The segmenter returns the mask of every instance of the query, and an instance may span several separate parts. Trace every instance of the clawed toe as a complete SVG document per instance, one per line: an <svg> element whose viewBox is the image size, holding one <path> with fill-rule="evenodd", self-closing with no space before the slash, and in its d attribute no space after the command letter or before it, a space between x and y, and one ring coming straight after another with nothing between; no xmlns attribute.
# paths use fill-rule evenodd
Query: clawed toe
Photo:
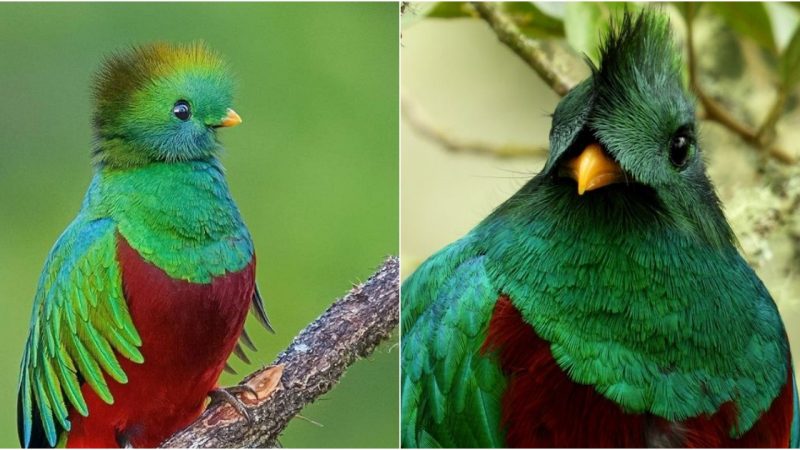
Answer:
<svg viewBox="0 0 800 450"><path fill-rule="evenodd" d="M252 417L248 409L237 396L237 395L246 393L252 395L257 400L258 396L257 392L248 386L244 385L238 385L226 388L217 388L210 392L209 396L211 400L209 407L214 404L225 403L231 405L241 416L245 418L248 424L252 424Z"/></svg>

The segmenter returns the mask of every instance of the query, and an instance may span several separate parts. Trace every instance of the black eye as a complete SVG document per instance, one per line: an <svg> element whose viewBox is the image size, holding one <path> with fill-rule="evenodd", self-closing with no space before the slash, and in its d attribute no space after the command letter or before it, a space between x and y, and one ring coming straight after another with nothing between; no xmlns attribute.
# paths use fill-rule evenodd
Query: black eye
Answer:
<svg viewBox="0 0 800 450"><path fill-rule="evenodd" d="M670 161L676 168L683 168L687 163L691 154L693 143L691 136L687 133L680 130L676 135L674 135L670 143L669 156Z"/></svg>
<svg viewBox="0 0 800 450"><path fill-rule="evenodd" d="M188 102L184 100L180 100L175 103L172 111L175 116L179 119L183 121L187 121L191 116L191 110L190 106Z"/></svg>

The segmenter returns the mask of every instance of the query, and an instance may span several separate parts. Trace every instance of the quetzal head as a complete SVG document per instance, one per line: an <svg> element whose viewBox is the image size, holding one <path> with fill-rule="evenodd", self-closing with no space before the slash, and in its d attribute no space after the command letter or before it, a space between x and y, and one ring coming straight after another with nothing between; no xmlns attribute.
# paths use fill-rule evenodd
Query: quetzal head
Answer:
<svg viewBox="0 0 800 450"><path fill-rule="evenodd" d="M655 210L676 225L699 234L715 243L730 242L733 237L721 211L719 201L707 176L699 148L693 100L684 87L680 54L673 43L667 18L653 11L645 11L637 15L626 12L621 22L612 27L602 49L600 68L592 67L592 75L569 92L559 104L554 112L550 138L550 154L544 170L557 183L573 183L574 195L584 202L602 201L610 195L620 196L635 202L647 197L656 200Z"/></svg>
<svg viewBox="0 0 800 450"><path fill-rule="evenodd" d="M219 57L201 44L175 45L157 43L130 49L110 57L96 76L94 86L94 108L93 121L95 137L94 158L97 164L118 167L135 167L158 161L185 161L213 157L219 149L216 133L217 128L235 126L242 120L231 108L233 83L226 66Z"/></svg>

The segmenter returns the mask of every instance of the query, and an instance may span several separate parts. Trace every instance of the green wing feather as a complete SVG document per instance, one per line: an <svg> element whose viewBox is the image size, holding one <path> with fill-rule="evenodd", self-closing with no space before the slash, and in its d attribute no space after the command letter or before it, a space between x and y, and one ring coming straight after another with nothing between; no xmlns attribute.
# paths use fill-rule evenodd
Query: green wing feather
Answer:
<svg viewBox="0 0 800 450"><path fill-rule="evenodd" d="M132 322L123 293L120 267L116 258L116 227L110 219L88 220L80 215L60 237L47 259L36 293L29 335L23 356L19 387L21 442L26 448L30 445L33 429L40 429L51 446L56 444L60 430L69 431L71 426L68 418L70 406L85 417L89 412L81 391L81 383L86 382L108 404L114 403L105 377L109 376L120 383L127 383L127 378L116 357L115 351L129 360L139 363L143 362L143 357L138 348L141 344L141 340Z"/></svg>
<svg viewBox="0 0 800 450"><path fill-rule="evenodd" d="M466 238L448 247L430 259L403 284L402 419L402 444L406 447L503 447L504 439L500 425L500 401L506 383L499 366L491 355L484 355L480 352L498 294L490 283L484 267L484 256L470 256L469 243Z"/></svg>

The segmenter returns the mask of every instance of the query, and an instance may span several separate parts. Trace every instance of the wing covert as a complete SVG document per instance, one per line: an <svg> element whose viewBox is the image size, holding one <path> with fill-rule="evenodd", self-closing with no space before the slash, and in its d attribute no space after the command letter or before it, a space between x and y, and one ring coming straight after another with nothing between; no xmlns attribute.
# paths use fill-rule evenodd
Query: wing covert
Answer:
<svg viewBox="0 0 800 450"><path fill-rule="evenodd" d="M73 407L80 414L86 416L89 412L81 391L81 385L86 382L106 403L114 403L104 376L108 376L120 383L127 383L127 378L117 359L117 353L130 360L139 363L143 362L143 357L138 348L142 343L131 319L123 292L120 267L116 257L117 234L115 224L109 219L88 220L79 216L65 231L51 250L40 278L35 298L29 334L22 360L19 387L19 428L21 445L30 446L34 429L45 436L34 436L35 440L55 445L60 430L70 431L69 408Z"/></svg>
<svg viewBox="0 0 800 450"><path fill-rule="evenodd" d="M456 260L451 268L443 268L441 259L446 259L447 254L440 253L424 264L403 286L403 310L412 311L413 316L405 316L402 352L403 382L401 399L403 419L402 441L404 447L453 447L503 447L503 437L500 425L501 398L506 382L498 365L491 355L483 355L481 351L498 294L491 285L484 266L483 255L460 261ZM426 305L423 309L419 308L420 302ZM442 280L432 282L432 277Z"/></svg>

